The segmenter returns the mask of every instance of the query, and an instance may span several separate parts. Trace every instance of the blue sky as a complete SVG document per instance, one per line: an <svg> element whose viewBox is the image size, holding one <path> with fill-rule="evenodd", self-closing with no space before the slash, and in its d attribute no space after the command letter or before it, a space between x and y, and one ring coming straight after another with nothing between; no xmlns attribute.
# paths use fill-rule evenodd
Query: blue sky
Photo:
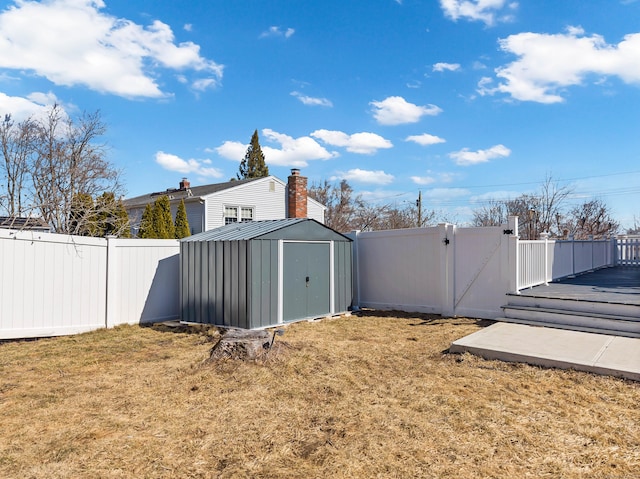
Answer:
<svg viewBox="0 0 640 479"><path fill-rule="evenodd" d="M311 183L345 178L368 201L400 205L413 203L421 190L426 208L441 211L450 221L464 224L473 209L488 199L504 199L535 192L547 175L574 189L573 204L597 197L608 204L626 228L640 215L640 0L373 0L369 1L305 0L194 0L187 2L147 0L0 1L0 112L19 118L38 114L54 101L71 114L99 109L108 126L109 159L123 171L127 197L176 186L183 176L196 185L225 181L235 176L253 131L257 128L270 172L285 180L291 167L299 167Z"/></svg>

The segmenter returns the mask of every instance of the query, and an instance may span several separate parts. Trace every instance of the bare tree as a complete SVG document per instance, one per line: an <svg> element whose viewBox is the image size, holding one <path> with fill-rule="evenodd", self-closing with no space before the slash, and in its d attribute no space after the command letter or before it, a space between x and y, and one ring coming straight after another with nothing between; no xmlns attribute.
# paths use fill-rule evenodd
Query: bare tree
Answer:
<svg viewBox="0 0 640 479"><path fill-rule="evenodd" d="M31 165L32 155L34 151L34 139L36 135L36 124L30 118L19 123L15 123L10 114L6 114L0 126L0 152L2 159L0 170L4 175L6 194L5 193L4 209L9 217L22 216L30 213L26 204L27 196L26 184L28 180L28 175Z"/></svg>
<svg viewBox="0 0 640 479"><path fill-rule="evenodd" d="M640 235L640 222L639 218L634 215L634 220L633 225L632 227L627 229L626 234L633 235Z"/></svg>
<svg viewBox="0 0 640 479"><path fill-rule="evenodd" d="M519 235L525 239L538 239L541 232L548 232L555 236L560 236L562 229L561 224L566 201L572 193L572 189L566 186L561 186L548 175L543 182L538 193L534 194L524 194L510 200L502 201L491 201L474 211L473 225L478 226L494 226L505 224L510 216L519 216Z"/></svg>
<svg viewBox="0 0 640 479"><path fill-rule="evenodd" d="M605 237L611 234L615 234L619 231L620 225L612 216L609 208L602 200L594 199L583 203L571 209L568 214L565 224L565 228L573 235L575 239L585 239L592 237L597 239Z"/></svg>
<svg viewBox="0 0 640 479"><path fill-rule="evenodd" d="M495 200L491 200L473 211L472 225L479 227L497 226L505 224L508 220L509 213L507 209L507 204L504 202Z"/></svg>
<svg viewBox="0 0 640 479"><path fill-rule="evenodd" d="M345 179L336 184L332 184L326 180L318 185L312 185L309 189L309 196L328 207L325 213L325 224L339 232L348 232L354 230L367 231L391 229L411 228L418 227L418 213L417 206L408 205L404 207L388 204L377 204L364 200L361 195L353 195L353 189ZM427 225L436 217L436 212L431 210L427 211L422 210L420 219L423 227Z"/></svg>
<svg viewBox="0 0 640 479"><path fill-rule="evenodd" d="M102 121L99 112L82 114L77 120L68 117L58 105L54 105L49 111L45 119L38 123L38 134L35 140L36 150L32 173L32 184L35 206L44 220L50 224L56 233L72 233L72 228L69 220L74 198L79 194L97 197L99 193L109 191L115 194L120 190L119 178L120 174L106 159L106 146L97 140L106 132L106 126Z"/></svg>
<svg viewBox="0 0 640 479"><path fill-rule="evenodd" d="M360 197L353 198L353 190L346 180L343 180L335 186L326 180L322 183L317 185L312 184L308 192L309 196L326 206L325 217L325 224L336 231L343 232L347 232L355 229L356 203L361 203Z"/></svg>

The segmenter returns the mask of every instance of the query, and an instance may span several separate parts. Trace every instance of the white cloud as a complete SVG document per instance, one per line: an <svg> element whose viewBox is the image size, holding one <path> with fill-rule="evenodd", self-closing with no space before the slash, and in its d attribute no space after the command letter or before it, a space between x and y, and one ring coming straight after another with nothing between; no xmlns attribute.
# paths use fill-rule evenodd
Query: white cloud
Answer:
<svg viewBox="0 0 640 479"><path fill-rule="evenodd" d="M369 103L374 107L372 112L378 123L384 125L395 125L418 122L424 115L435 116L442 112L442 109L434 105L420 106L407 102L404 98L397 96L391 96L382 101L373 101Z"/></svg>
<svg viewBox="0 0 640 479"><path fill-rule="evenodd" d="M31 118L35 120L44 120L50 107L54 104L62 104L52 92L46 93L36 92L29 94L26 98L9 96L0 91L0 120L2 120L6 114L10 114L14 121L19 122Z"/></svg>
<svg viewBox="0 0 640 479"><path fill-rule="evenodd" d="M517 60L505 66L496 69L496 76L501 80L495 87L491 87L490 79L484 78L478 86L478 93L485 94L505 93L518 100L551 104L564 101L562 90L570 86L583 84L589 75L616 76L628 84L640 84L640 33L629 34L618 44L607 44L601 35L586 36L581 27L569 27L566 33L556 34L540 34L527 32L509 36L499 41L501 50L518 56Z"/></svg>
<svg viewBox="0 0 640 479"><path fill-rule="evenodd" d="M190 32L193 30L193 25L189 23L188 23L183 26L183 27L185 31Z"/></svg>
<svg viewBox="0 0 640 479"><path fill-rule="evenodd" d="M506 0L440 0L440 5L444 12L445 16L456 22L460 18L467 19L473 21L482 21L488 26L492 26L498 21L511 21L514 17L509 13L498 14L506 9L511 10L515 10L518 5L516 2L509 2Z"/></svg>
<svg viewBox="0 0 640 479"><path fill-rule="evenodd" d="M446 142L446 140L437 136L425 133L425 134L408 136L404 141L413 142L423 146L427 146Z"/></svg>
<svg viewBox="0 0 640 479"><path fill-rule="evenodd" d="M392 148L393 144L388 140L377 134L368 132L361 132L350 135L340 131L333 131L322 129L311 133L312 137L319 139L325 143L332 146L345 147L349 152L361 154L374 154L380 149L385 149Z"/></svg>
<svg viewBox="0 0 640 479"><path fill-rule="evenodd" d="M291 28L287 28L286 30L281 29L281 27L277 26L271 26L265 31L260 34L259 38L280 37L289 38L295 33L295 29Z"/></svg>
<svg viewBox="0 0 640 479"><path fill-rule="evenodd" d="M244 157L246 152L249 145L240 142L234 141L225 141L222 145L216 148L212 149L205 149L205 152L210 152L214 151L222 157L230 160L234 160L240 162Z"/></svg>
<svg viewBox="0 0 640 479"><path fill-rule="evenodd" d="M209 88L214 87L215 87L217 83L215 79L209 78L205 78L203 79L199 79L193 82L191 87L195 90L200 91L204 91Z"/></svg>
<svg viewBox="0 0 640 479"><path fill-rule="evenodd" d="M421 185L427 185L435 183L437 181L435 177L429 176L410 176L411 180L416 184Z"/></svg>
<svg viewBox="0 0 640 479"><path fill-rule="evenodd" d="M126 19L120 19L102 12L105 5L102 0L51 0L44 2L22 0L0 13L0 68L31 71L58 85L72 86L83 85L93 90L125 97L161 97L167 95L160 89L157 79L160 67L182 71L191 70L217 83L222 79L223 66L202 57L199 52L200 47L192 42L175 43L174 35L169 25L157 20L145 27Z"/></svg>
<svg viewBox="0 0 640 479"><path fill-rule="evenodd" d="M456 63L453 64L440 62L433 65L433 71L441 72L446 71L456 71L460 69L460 64Z"/></svg>
<svg viewBox="0 0 640 479"><path fill-rule="evenodd" d="M223 175L222 171L216 168L205 166L211 163L211 160L206 160L191 159L185 160L175 155L163 152L164 151L158 151L155 156L156 162L165 169L183 174L195 174L206 177L221 178Z"/></svg>
<svg viewBox="0 0 640 479"><path fill-rule="evenodd" d="M263 129L262 134L261 149L265 156L266 165L298 167L306 167L309 161L330 159L339 156L337 152L329 152L312 138L308 136L296 138L276 132L270 129ZM219 147L214 150L221 156L230 160L241 161L245 154L249 145L233 141L226 141ZM267 145L264 142L278 143L280 148L275 148Z"/></svg>
<svg viewBox="0 0 640 479"><path fill-rule="evenodd" d="M449 157L455 160L456 165L467 166L487 162L493 159L508 157L511 153L511 150L503 145L499 144L492 147L486 150L470 151L467 147L459 151L450 153Z"/></svg>
<svg viewBox="0 0 640 479"><path fill-rule="evenodd" d="M331 101L325 98L316 98L305 95L297 91L294 91L289 94L295 97L301 102L305 105L310 106L315 106L332 107L333 105Z"/></svg>
<svg viewBox="0 0 640 479"><path fill-rule="evenodd" d="M412 176L411 179L413 182L419 185L427 185L432 184L436 182L443 183L449 183L453 181L456 176L455 174L443 172L438 173L434 173L430 171L426 171L428 176Z"/></svg>
<svg viewBox="0 0 640 479"><path fill-rule="evenodd" d="M345 172L338 172L336 176L331 177L331 181L334 181L343 179L350 181L361 183L365 183L385 185L391 183L394 179L394 175L388 174L381 170L374 171L358 169L352 169Z"/></svg>

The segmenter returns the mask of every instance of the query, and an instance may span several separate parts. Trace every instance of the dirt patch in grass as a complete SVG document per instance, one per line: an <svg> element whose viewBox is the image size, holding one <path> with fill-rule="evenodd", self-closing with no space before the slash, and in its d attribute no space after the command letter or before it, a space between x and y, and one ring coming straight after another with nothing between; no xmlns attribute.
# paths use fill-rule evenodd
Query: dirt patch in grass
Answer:
<svg viewBox="0 0 640 479"><path fill-rule="evenodd" d="M277 340L273 354L262 362L206 361L217 334L205 329L123 327L70 337L0 344L0 477L14 478L214 478L326 478L406 478L410 477L521 478L614 478L637 477L640 466L640 384L572 371L550 370L445 353L452 341L478 330L484 323L466 319L442 319L437 316L367 312L359 316L290 325Z"/></svg>

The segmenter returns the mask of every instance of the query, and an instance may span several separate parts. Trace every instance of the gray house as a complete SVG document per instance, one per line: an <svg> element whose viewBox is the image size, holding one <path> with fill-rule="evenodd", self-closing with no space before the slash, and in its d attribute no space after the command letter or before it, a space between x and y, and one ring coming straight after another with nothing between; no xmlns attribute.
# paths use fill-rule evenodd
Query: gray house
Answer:
<svg viewBox="0 0 640 479"><path fill-rule="evenodd" d="M336 314L349 310L352 298L352 247L350 239L312 219L296 218L289 219L232 224L183 239L180 245L181 283L181 317L183 321L253 329L266 327L294 321Z"/></svg>
<svg viewBox="0 0 640 479"><path fill-rule="evenodd" d="M295 217L308 217L324 223L325 206L307 196L307 178L300 175L300 170L293 169L287 183L273 176L197 186L192 186L186 178L181 181L178 188L172 188L128 199L123 202L131 221L133 234L137 233L142 215L147 204L151 204L161 196L165 195L169 197L174 220L179 202L184 200L191 233L195 234L213 229L230 223L279 219Z"/></svg>

